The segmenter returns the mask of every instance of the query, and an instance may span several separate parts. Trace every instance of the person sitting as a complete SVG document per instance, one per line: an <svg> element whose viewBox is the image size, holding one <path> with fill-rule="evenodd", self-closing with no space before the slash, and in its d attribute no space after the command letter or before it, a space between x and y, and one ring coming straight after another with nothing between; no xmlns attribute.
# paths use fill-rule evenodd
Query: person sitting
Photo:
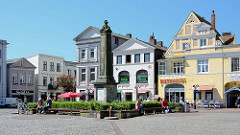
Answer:
<svg viewBox="0 0 240 135"><path fill-rule="evenodd" d="M40 97L38 101L38 106L37 107L38 113L41 113L43 109L43 101Z"/></svg>
<svg viewBox="0 0 240 135"><path fill-rule="evenodd" d="M43 113L47 113L45 112L49 109L47 108L51 108L52 102L51 98L49 97L48 96L46 101L47 103L43 108Z"/></svg>
<svg viewBox="0 0 240 135"><path fill-rule="evenodd" d="M164 98L164 99L161 104L163 105L161 106L165 109L163 110L168 110L168 103L166 98Z"/></svg>
<svg viewBox="0 0 240 135"><path fill-rule="evenodd" d="M138 99L135 105L135 108L140 110L141 112L142 114L143 112L143 105L141 103L141 99Z"/></svg>
<svg viewBox="0 0 240 135"><path fill-rule="evenodd" d="M239 108L240 108L240 97L238 97L236 101L236 107Z"/></svg>

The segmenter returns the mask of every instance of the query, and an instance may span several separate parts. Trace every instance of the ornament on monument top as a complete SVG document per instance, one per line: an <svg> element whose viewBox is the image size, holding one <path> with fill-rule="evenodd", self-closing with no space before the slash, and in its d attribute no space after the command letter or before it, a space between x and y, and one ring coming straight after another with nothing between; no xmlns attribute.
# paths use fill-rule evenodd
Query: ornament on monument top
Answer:
<svg viewBox="0 0 240 135"><path fill-rule="evenodd" d="M112 32L109 26L108 25L108 21L106 20L103 22L105 23L103 27L102 28L101 32Z"/></svg>

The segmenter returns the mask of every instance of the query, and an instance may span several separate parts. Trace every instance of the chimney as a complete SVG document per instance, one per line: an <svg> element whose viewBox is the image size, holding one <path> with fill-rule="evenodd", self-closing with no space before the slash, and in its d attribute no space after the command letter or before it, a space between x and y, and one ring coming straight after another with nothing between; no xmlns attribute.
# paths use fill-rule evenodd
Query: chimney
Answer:
<svg viewBox="0 0 240 135"><path fill-rule="evenodd" d="M226 36L231 35L231 32L224 32L223 31L222 36Z"/></svg>
<svg viewBox="0 0 240 135"><path fill-rule="evenodd" d="M215 31L216 30L215 27L215 17L214 10L212 10L211 21L211 28Z"/></svg>
<svg viewBox="0 0 240 135"><path fill-rule="evenodd" d="M155 45L156 45L157 42L155 38L154 37L154 33L152 33L152 35L150 37L150 41L149 42Z"/></svg>
<svg viewBox="0 0 240 135"><path fill-rule="evenodd" d="M163 41L159 41L158 40L157 45L163 46Z"/></svg>
<svg viewBox="0 0 240 135"><path fill-rule="evenodd" d="M127 33L126 36L128 38L132 38L132 34L131 33Z"/></svg>

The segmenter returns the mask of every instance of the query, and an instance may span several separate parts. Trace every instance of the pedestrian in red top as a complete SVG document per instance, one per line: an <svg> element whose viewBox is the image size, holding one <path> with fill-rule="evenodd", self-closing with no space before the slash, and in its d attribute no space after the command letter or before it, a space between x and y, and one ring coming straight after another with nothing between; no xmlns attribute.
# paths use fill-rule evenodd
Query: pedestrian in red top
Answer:
<svg viewBox="0 0 240 135"><path fill-rule="evenodd" d="M162 107L166 109L168 109L168 103L165 97L164 100L162 102Z"/></svg>

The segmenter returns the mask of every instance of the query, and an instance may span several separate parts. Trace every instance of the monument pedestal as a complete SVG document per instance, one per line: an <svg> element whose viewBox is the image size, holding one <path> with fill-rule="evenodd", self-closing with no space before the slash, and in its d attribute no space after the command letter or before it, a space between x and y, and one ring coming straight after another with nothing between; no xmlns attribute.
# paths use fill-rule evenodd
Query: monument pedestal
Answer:
<svg viewBox="0 0 240 135"><path fill-rule="evenodd" d="M107 84L101 83L95 82L97 83L94 83L95 90L94 91L94 100L97 101L105 103L107 102L111 102L115 100L116 100L117 94L117 85L115 84Z"/></svg>

